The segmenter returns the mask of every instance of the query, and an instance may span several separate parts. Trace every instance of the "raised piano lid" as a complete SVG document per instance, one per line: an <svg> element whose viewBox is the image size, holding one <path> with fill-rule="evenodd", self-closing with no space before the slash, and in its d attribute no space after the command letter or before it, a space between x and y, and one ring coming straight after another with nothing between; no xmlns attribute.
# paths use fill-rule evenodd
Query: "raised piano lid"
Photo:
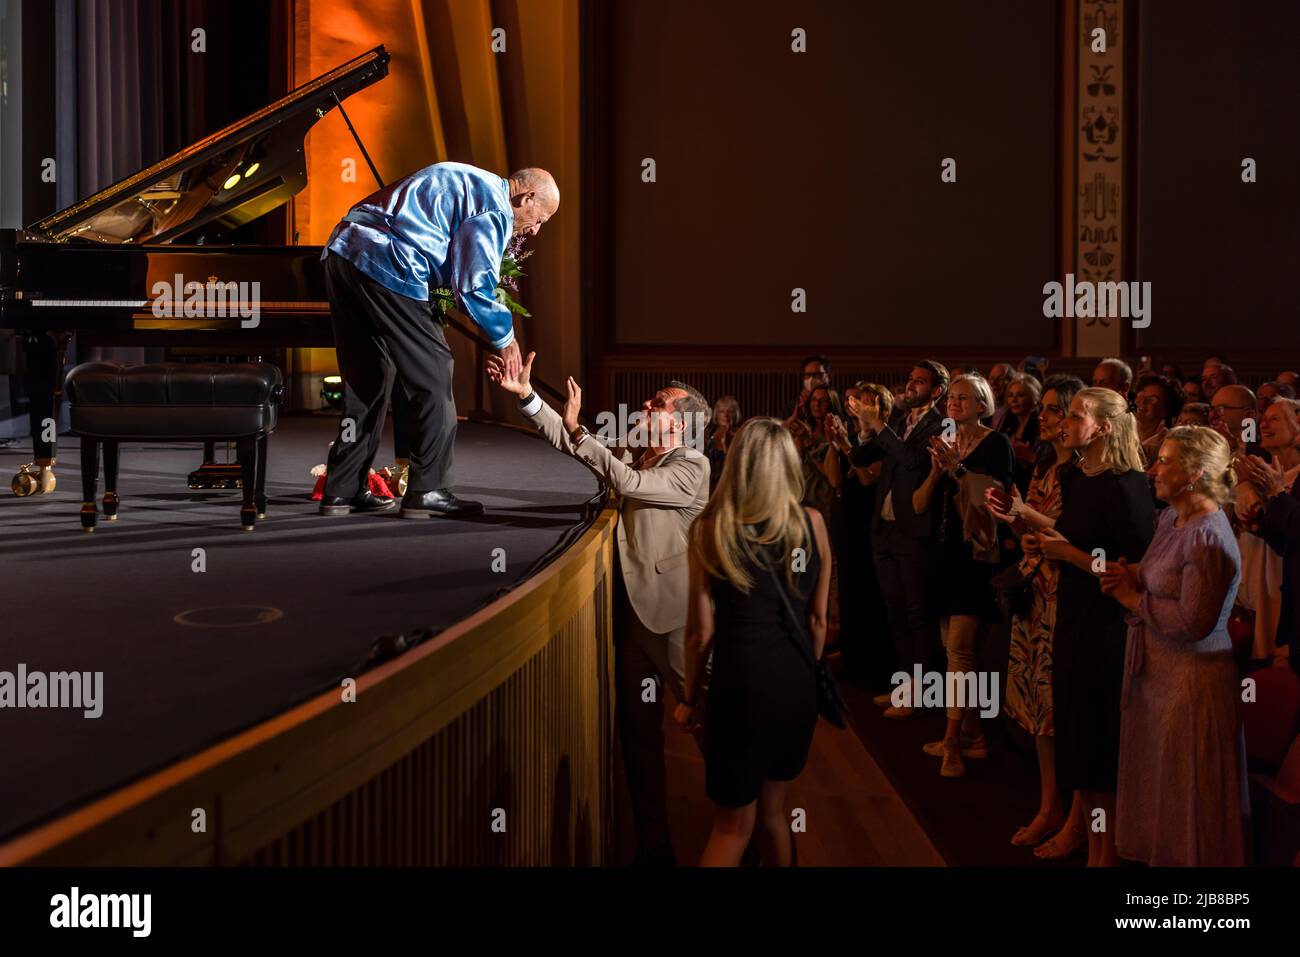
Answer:
<svg viewBox="0 0 1300 957"><path fill-rule="evenodd" d="M387 76L389 55L382 45L297 88L274 103L91 196L28 227L26 239L60 242L81 240L104 244L166 244L214 221L228 229L247 223L288 201L307 184L304 143L306 132L341 100Z"/></svg>

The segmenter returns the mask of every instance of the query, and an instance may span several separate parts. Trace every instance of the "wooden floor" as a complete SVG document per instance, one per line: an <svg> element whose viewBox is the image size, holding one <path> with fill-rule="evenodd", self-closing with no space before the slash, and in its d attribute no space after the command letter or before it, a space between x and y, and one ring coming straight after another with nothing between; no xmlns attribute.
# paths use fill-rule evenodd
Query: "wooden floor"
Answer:
<svg viewBox="0 0 1300 957"><path fill-rule="evenodd" d="M944 866L944 862L880 769L851 730L839 730L820 720L805 771L790 787L788 809L803 808L806 812L807 831L796 835L799 866ZM671 722L671 708L666 708L665 744L670 826L678 865L694 866L699 860L711 829L712 807L704 793L704 764L695 741Z"/></svg>

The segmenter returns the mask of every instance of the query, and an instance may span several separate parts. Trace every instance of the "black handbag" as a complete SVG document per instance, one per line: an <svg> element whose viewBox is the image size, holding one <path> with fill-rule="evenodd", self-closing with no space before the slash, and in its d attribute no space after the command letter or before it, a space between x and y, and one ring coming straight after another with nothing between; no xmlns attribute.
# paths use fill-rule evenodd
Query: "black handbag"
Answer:
<svg viewBox="0 0 1300 957"><path fill-rule="evenodd" d="M777 592L797 634L788 632L792 641L799 649L803 657L812 665L817 685L818 708L820 715L838 728L843 729L847 727L845 718L849 710L836 681L825 660L813 660L812 643L795 614L786 591L777 574L775 565L769 563L768 568Z"/></svg>

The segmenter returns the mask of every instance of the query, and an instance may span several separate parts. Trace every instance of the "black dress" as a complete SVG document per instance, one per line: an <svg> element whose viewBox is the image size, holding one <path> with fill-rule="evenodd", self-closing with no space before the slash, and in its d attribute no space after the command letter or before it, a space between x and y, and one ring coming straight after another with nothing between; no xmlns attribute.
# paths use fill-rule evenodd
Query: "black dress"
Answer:
<svg viewBox="0 0 1300 957"><path fill-rule="evenodd" d="M775 569L805 636L800 636L776 591L767 565L750 565L747 570L755 583L747 596L724 580L714 580L715 624L709 692L704 720L704 749L707 796L723 807L741 807L757 800L763 780L789 781L798 776L806 762L818 716L817 690L805 614L819 575L820 557L810 522L805 511L807 567L796 579L797 592L789 593L785 578L786 559L771 548L765 558ZM808 649L805 656L794 643L791 636Z"/></svg>
<svg viewBox="0 0 1300 957"><path fill-rule="evenodd" d="M975 559L973 544L965 540L963 523L957 503L958 481L945 474L940 480L934 494L941 509L939 552L939 576L934 590L938 617L956 615L975 616L989 622L1000 622L1001 616L996 603L991 579L999 565ZM1009 438L1004 433L990 432L965 457L961 464L970 472L991 476L1005 488L1014 480L1014 458Z"/></svg>
<svg viewBox="0 0 1300 957"><path fill-rule="evenodd" d="M1053 647L1052 678L1057 776L1062 790L1113 792L1117 790L1122 685L1127 634L1126 609L1101 591L1099 577L1061 560ZM1072 545L1089 554L1101 547L1108 563L1124 558L1131 564L1139 562L1154 534L1155 512L1145 474L1137 470L1119 474L1108 471L1089 477L1076 466L1061 473L1062 510L1055 527Z"/></svg>

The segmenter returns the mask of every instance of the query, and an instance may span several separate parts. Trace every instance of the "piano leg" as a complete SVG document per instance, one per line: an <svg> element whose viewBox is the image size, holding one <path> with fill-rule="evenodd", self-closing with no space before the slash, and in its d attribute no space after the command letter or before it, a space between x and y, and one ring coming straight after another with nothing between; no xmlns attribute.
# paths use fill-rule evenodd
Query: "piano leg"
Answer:
<svg viewBox="0 0 1300 957"><path fill-rule="evenodd" d="M242 482L243 502L240 513L242 530L250 532L254 530L257 517L257 507L255 503L258 442L256 438L249 437L238 439L238 455Z"/></svg>
<svg viewBox="0 0 1300 957"><path fill-rule="evenodd" d="M268 453L269 435L263 435L257 441L257 460L255 474L255 496L256 518L261 519L266 518L267 502L265 487Z"/></svg>
<svg viewBox="0 0 1300 957"><path fill-rule="evenodd" d="M89 534L95 530L98 515L96 503L98 481L99 457L99 443L97 439L84 434L81 438L81 463L83 494L83 503L80 516L83 530Z"/></svg>
<svg viewBox="0 0 1300 957"><path fill-rule="evenodd" d="M116 488L118 475L119 445L117 440L104 440L103 445L103 455L105 484L106 492L102 503L105 517L107 521L116 521L120 500Z"/></svg>
<svg viewBox="0 0 1300 957"><path fill-rule="evenodd" d="M23 336L22 342L26 363L24 383L29 403L29 430L33 443L34 461L22 466L10 483L15 495L22 496L53 493L56 486L55 466L57 454L57 432L59 401L62 391L62 376L66 347L71 337L70 333L51 332L47 334L30 333Z"/></svg>

